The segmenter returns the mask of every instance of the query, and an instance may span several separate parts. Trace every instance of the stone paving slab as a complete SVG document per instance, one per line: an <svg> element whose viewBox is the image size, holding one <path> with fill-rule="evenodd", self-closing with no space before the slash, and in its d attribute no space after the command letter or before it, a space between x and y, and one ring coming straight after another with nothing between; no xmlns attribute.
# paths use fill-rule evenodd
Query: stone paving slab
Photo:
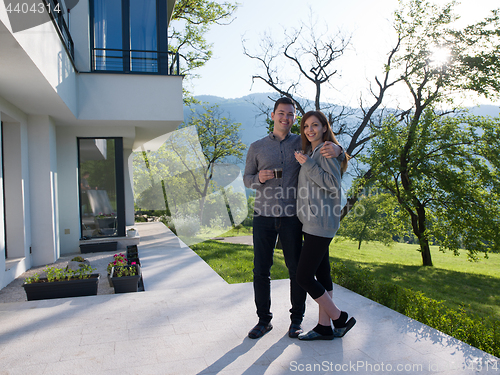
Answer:
<svg viewBox="0 0 500 375"><path fill-rule="evenodd" d="M358 323L344 338L331 341L305 342L288 338L289 312L289 280L272 281L273 330L259 340L248 339L247 333L257 321L253 299L252 283L228 285L196 255L161 224L150 223L137 226L142 238L139 249L146 285L146 292L0 304L0 374L111 374L159 374L244 374L248 375L305 373L332 374L346 373L359 374L500 374L500 360L494 357L341 287L334 286L334 299L340 307L356 317ZM315 302L308 298L304 329L311 329L316 323L318 309Z"/></svg>

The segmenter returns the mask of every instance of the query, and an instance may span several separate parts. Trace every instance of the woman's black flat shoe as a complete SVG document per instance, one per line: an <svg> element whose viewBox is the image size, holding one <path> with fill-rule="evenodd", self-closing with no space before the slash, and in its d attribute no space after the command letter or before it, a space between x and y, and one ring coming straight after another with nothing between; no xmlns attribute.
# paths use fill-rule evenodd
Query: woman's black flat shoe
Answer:
<svg viewBox="0 0 500 375"><path fill-rule="evenodd" d="M300 340L310 340L308 341L315 340L332 340L334 339L334 335L322 335L318 333L313 330L310 331L299 335L298 338Z"/></svg>
<svg viewBox="0 0 500 375"><path fill-rule="evenodd" d="M333 336L336 337L342 337L355 325L356 321L352 316L347 322L345 327L339 328L334 328L333 331Z"/></svg>

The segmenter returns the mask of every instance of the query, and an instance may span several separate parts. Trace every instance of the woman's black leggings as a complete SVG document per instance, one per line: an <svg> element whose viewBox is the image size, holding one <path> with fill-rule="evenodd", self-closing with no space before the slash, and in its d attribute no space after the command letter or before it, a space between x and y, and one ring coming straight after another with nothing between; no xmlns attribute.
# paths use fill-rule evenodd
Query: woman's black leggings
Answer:
<svg viewBox="0 0 500 375"><path fill-rule="evenodd" d="M304 233L304 240L298 265L296 275L298 284L314 299L321 297L325 291L329 291L333 290L333 284L330 273L329 252L329 248L332 238L320 237Z"/></svg>

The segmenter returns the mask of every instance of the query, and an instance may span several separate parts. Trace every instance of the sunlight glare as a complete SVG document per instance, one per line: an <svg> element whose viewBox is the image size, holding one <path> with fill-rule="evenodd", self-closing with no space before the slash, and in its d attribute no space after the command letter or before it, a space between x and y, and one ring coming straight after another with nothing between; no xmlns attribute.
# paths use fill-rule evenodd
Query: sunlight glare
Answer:
<svg viewBox="0 0 500 375"><path fill-rule="evenodd" d="M430 63L430 65L437 68L442 66L448 63L450 58L450 52L448 48L442 47L436 47L431 50Z"/></svg>

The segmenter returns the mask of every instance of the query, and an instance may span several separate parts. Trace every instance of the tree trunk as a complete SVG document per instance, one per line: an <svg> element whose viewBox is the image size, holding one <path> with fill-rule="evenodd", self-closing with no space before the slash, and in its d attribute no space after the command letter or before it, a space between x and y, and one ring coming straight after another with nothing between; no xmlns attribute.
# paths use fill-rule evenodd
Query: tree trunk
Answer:
<svg viewBox="0 0 500 375"><path fill-rule="evenodd" d="M369 181L372 177L372 171L370 168L365 174L363 177L364 183L359 185L359 187L357 191L353 191L353 192L352 196L347 198L347 200L346 205L342 208L341 212L340 221L345 217L356 203L360 194L363 190L365 186Z"/></svg>
<svg viewBox="0 0 500 375"><path fill-rule="evenodd" d="M421 252L422 256L423 266L433 266L431 256L429 244L428 240L425 238L421 238L420 241Z"/></svg>

